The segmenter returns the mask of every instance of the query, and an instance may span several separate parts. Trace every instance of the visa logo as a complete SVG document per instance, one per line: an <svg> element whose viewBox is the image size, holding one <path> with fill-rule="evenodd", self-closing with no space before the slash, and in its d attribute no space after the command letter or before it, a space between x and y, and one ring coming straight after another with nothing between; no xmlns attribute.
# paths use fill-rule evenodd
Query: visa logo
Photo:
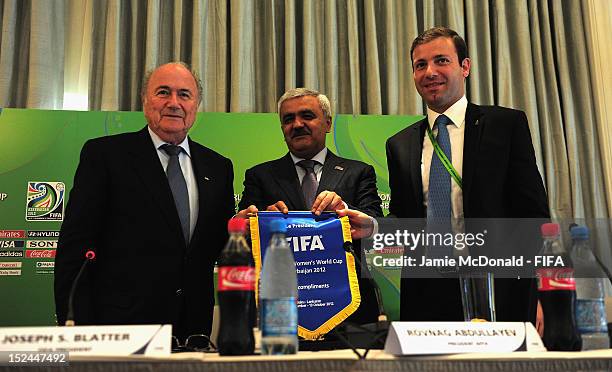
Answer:
<svg viewBox="0 0 612 372"><path fill-rule="evenodd" d="M24 246L24 241L8 240L0 240L0 248L23 248Z"/></svg>

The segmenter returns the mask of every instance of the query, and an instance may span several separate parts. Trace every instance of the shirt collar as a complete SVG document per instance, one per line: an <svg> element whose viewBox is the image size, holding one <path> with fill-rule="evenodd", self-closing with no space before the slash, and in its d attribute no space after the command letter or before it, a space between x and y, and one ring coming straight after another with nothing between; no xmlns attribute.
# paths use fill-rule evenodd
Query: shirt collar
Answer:
<svg viewBox="0 0 612 372"><path fill-rule="evenodd" d="M443 114L447 116L457 128L460 128L464 121L465 121L465 117L468 103L467 99L465 95L447 109ZM432 129L434 124L438 116L443 115L427 108L427 113L428 123Z"/></svg>
<svg viewBox="0 0 612 372"><path fill-rule="evenodd" d="M310 160L316 160L319 164L323 165L325 161L327 154L328 149L325 147ZM290 155L294 163L294 165L298 163L299 161L306 160L295 156L294 154L290 152Z"/></svg>
<svg viewBox="0 0 612 372"><path fill-rule="evenodd" d="M154 132L153 132L149 126L147 126L147 127L148 131L150 135L155 148L159 150L162 145L168 143L164 141ZM188 137L186 136L184 140L179 144L177 145L179 146L183 149L188 156L191 157L190 152Z"/></svg>

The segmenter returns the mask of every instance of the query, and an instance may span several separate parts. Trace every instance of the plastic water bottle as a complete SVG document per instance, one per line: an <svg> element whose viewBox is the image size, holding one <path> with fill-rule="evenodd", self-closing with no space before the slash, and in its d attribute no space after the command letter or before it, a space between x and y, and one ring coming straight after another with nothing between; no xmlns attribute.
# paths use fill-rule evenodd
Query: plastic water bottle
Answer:
<svg viewBox="0 0 612 372"><path fill-rule="evenodd" d="M294 257L285 237L286 224L282 219L271 221L271 228L272 236L265 254L261 277L261 292L260 296L261 308L262 354L295 354L298 350L297 329L298 325L297 306L297 280Z"/></svg>
<svg viewBox="0 0 612 372"><path fill-rule="evenodd" d="M609 343L607 323L605 308L605 295L603 277L603 273L589 245L589 229L583 226L573 226L570 231L573 242L571 256L575 269L577 301L575 307L577 326L582 339L582 350L609 349Z"/></svg>

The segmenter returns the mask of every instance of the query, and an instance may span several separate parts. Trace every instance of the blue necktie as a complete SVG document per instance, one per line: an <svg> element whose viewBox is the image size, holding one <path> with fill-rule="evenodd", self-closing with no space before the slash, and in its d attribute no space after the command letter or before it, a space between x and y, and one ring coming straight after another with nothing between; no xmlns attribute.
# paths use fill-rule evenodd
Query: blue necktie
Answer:
<svg viewBox="0 0 612 372"><path fill-rule="evenodd" d="M427 233L444 234L452 232L451 223L452 210L451 207L451 177L434 150L431 163L429 181L427 215ZM447 126L451 121L444 115L440 115L436 120L434 124L434 130L437 126L438 131L437 140L438 144L451 162L451 146ZM453 257L452 245L445 245L443 242L441 245L435 244L428 247L427 256L433 258ZM438 271L442 273L452 272L457 271L450 267L438 266Z"/></svg>
<svg viewBox="0 0 612 372"><path fill-rule="evenodd" d="M190 212L188 188L179 162L179 155L182 150L180 146L165 144L160 147L164 151L169 155L169 160L166 173L173 196L181 224L182 229L186 244L189 245L190 237Z"/></svg>
<svg viewBox="0 0 612 372"><path fill-rule="evenodd" d="M429 221L445 224L449 222L452 214L451 203L451 178L449 173L440 160L434 150L430 168L428 196L427 217L429 223ZM447 125L452 122L446 115L441 115L435 120L434 127L438 128L437 142L441 149L446 155L448 160L452 162L451 145Z"/></svg>

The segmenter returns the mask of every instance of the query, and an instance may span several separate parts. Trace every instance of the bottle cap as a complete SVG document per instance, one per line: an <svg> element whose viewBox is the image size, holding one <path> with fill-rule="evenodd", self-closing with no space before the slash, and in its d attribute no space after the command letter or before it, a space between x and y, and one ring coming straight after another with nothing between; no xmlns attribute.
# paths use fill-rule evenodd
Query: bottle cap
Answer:
<svg viewBox="0 0 612 372"><path fill-rule="evenodd" d="M541 226L541 232L542 236L549 237L555 236L559 235L560 229L560 228L559 224L555 223L546 223Z"/></svg>
<svg viewBox="0 0 612 372"><path fill-rule="evenodd" d="M270 231L273 233L285 233L287 229L286 226L286 222L282 219L275 219L270 222Z"/></svg>
<svg viewBox="0 0 612 372"><path fill-rule="evenodd" d="M233 218L228 221L228 231L231 233L245 233L247 220L242 218Z"/></svg>
<svg viewBox="0 0 612 372"><path fill-rule="evenodd" d="M579 226L573 226L570 230L571 237L574 239L588 239L589 235L589 231L587 227L577 225Z"/></svg>

